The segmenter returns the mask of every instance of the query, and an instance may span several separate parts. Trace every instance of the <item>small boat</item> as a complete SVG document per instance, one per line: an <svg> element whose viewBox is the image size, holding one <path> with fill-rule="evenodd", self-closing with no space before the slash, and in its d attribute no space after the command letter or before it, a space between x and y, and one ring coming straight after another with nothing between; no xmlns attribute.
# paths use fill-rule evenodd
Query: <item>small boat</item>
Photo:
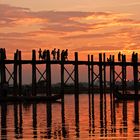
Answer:
<svg viewBox="0 0 140 140"><path fill-rule="evenodd" d="M46 102L57 101L57 100L62 98L62 95L58 94L60 95L43 96L0 96L0 102Z"/></svg>
<svg viewBox="0 0 140 140"><path fill-rule="evenodd" d="M140 94L136 94L126 93L123 94L117 90L115 90L114 93L115 98L118 100L140 100Z"/></svg>

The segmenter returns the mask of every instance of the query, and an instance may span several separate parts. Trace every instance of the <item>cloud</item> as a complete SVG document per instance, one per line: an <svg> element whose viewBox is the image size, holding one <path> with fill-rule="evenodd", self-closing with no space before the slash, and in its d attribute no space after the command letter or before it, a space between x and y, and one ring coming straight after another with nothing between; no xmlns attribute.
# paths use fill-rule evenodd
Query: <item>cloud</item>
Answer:
<svg viewBox="0 0 140 140"><path fill-rule="evenodd" d="M7 39L12 38L22 38L23 36L23 39L26 35L26 37L29 36L27 37L31 36L31 33L21 33L15 32L12 32L8 33L0 33L0 39L2 39L6 38L4 39L9 38Z"/></svg>
<svg viewBox="0 0 140 140"><path fill-rule="evenodd" d="M99 33L101 34L97 33L99 34L95 33L86 34L74 35L62 37L64 40L66 39L70 40L68 39L73 39L71 40L76 39L85 39L89 38L87 39L101 38L112 36L114 33L115 32L110 32L106 33Z"/></svg>
<svg viewBox="0 0 140 140"><path fill-rule="evenodd" d="M92 33L94 32L89 33L85 33L76 35L71 35L62 37L62 39L66 40L70 40L83 39L92 39L103 38L122 37L125 35L125 36L130 37L131 35L131 38L136 39L138 39L140 36L140 28L137 28L137 31L136 29L132 27L127 28L123 27L125 28L121 28L117 30L111 31L100 33Z"/></svg>
<svg viewBox="0 0 140 140"><path fill-rule="evenodd" d="M33 25L37 28L41 30L51 31L55 33L56 32L75 32L82 31L84 32L93 29L106 28L104 27L112 26L116 23L121 23L125 21L126 24L126 20L124 19L119 19L122 17L130 15L128 14L115 13L107 12L90 12L70 11L40 11L34 12L27 8L15 7L8 5L0 4L0 27L11 27L19 25L20 26Z"/></svg>
<svg viewBox="0 0 140 140"><path fill-rule="evenodd" d="M140 44L140 21L133 18L128 17L132 14L119 13L103 12L91 12L69 11L31 11L29 8L15 7L8 5L4 5L0 4L0 26L1 30L0 37L0 44L3 44L4 47L8 48L12 47L13 49L20 48L26 50L30 50L34 48L44 47L44 48L49 46L49 48L57 47L61 49L66 48L72 51L80 51L84 52L91 51L109 51L107 50L113 51L122 49L126 49L130 50L137 49L138 51Z"/></svg>
<svg viewBox="0 0 140 140"><path fill-rule="evenodd" d="M85 51L83 52L88 51L101 51L102 50L106 51L117 50L121 50L118 48L119 47L114 45L110 46L109 45L107 46L103 45L105 46L101 45L97 45L99 46L82 46L78 48L75 48L71 51Z"/></svg>
<svg viewBox="0 0 140 140"><path fill-rule="evenodd" d="M0 4L0 27L14 26L14 23L12 23L18 19L21 19L26 17L26 18L30 15L26 14L30 11L29 10L28 8L14 7L13 7L9 5L4 4Z"/></svg>
<svg viewBox="0 0 140 140"><path fill-rule="evenodd" d="M46 30L56 32L68 32L81 31L85 31L89 29L86 25L73 20L73 18L83 18L89 16L93 14L93 12L86 12L62 11L42 11L34 12L29 10L31 9L18 7L13 7L9 5L2 5L1 3L0 8L0 27L11 27L19 25L35 25L39 24L41 30Z"/></svg>
<svg viewBox="0 0 140 140"><path fill-rule="evenodd" d="M68 32L83 31L84 32L92 28L83 25L71 24L51 24L53 25L48 25L44 28L41 28L41 30L51 31L60 32Z"/></svg>
<svg viewBox="0 0 140 140"><path fill-rule="evenodd" d="M111 53L112 52L116 53L114 52L118 53L119 51L126 52L130 52L132 53L134 51L140 51L140 46L139 48L140 42L139 44L137 43L132 44L132 43L130 44L125 44L127 47L127 49L124 48L124 44L119 46L114 44L110 45L111 44L107 45L97 45L93 46L95 45L91 46L83 46L76 48L71 49L71 51L76 52L74 51L82 52L95 53L97 55L96 53L105 52L109 53L109 52Z"/></svg>

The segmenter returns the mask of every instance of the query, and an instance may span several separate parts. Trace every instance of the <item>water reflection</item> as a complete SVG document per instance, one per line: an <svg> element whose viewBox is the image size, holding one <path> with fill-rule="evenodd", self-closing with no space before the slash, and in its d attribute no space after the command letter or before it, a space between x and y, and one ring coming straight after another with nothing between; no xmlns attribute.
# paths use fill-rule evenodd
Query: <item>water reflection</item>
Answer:
<svg viewBox="0 0 140 140"><path fill-rule="evenodd" d="M88 106L89 120L89 135L90 137L94 136L95 127L94 118L94 94L88 94Z"/></svg>
<svg viewBox="0 0 140 140"><path fill-rule="evenodd" d="M48 139L79 139L90 138L88 139L97 138L113 137L120 138L130 138L128 137L135 138L139 138L140 134L139 123L139 101L131 102L124 101L122 102L114 102L108 94L103 96L103 100L100 100L100 96L97 94L82 94L80 95L76 94L75 96L69 95L65 95L65 96L61 103L35 103L29 104L17 103L19 104L13 103L1 103L0 106L1 115L0 119L1 125L1 139L39 139L43 138Z"/></svg>
<svg viewBox="0 0 140 140"><path fill-rule="evenodd" d="M75 127L76 137L79 138L80 136L79 130L80 132L79 127L79 95L77 94L75 94Z"/></svg>
<svg viewBox="0 0 140 140"><path fill-rule="evenodd" d="M32 120L33 124L32 123L33 130L33 138L37 138L37 105L38 104L34 103L32 105L32 118L33 122Z"/></svg>
<svg viewBox="0 0 140 140"><path fill-rule="evenodd" d="M47 134L46 138L50 139L51 137L51 133L52 129L51 131L52 127L52 106L50 102L48 103L47 104L47 120L46 118L47 122Z"/></svg>
<svg viewBox="0 0 140 140"><path fill-rule="evenodd" d="M2 103L1 106L1 139L6 139L7 135L7 120L6 122L7 114L7 105L4 103Z"/></svg>
<svg viewBox="0 0 140 140"><path fill-rule="evenodd" d="M134 100L134 122L136 125L139 124L139 103L137 99L135 102Z"/></svg>
<svg viewBox="0 0 140 140"><path fill-rule="evenodd" d="M61 114L62 118L61 116L62 120L62 134L63 138L67 138L68 136L68 131L66 130L65 119L65 106L64 97L62 98L61 109Z"/></svg>
<svg viewBox="0 0 140 140"><path fill-rule="evenodd" d="M88 98L89 108L88 107L89 115L89 136L91 136L92 128L92 121L91 118L92 120L91 108L92 110L91 105L91 98L90 100L91 96L92 95L88 94Z"/></svg>
<svg viewBox="0 0 140 140"><path fill-rule="evenodd" d="M135 123L134 132L134 137L139 137L139 102L136 100L134 103L134 125Z"/></svg>
<svg viewBox="0 0 140 140"><path fill-rule="evenodd" d="M14 124L15 130L14 128L15 134L15 138L18 138L19 134L18 136L19 132L18 121L18 109L17 104L15 104L13 105L14 109L13 107L14 111Z"/></svg>
<svg viewBox="0 0 140 140"><path fill-rule="evenodd" d="M123 123L122 121L123 126L123 130L124 136L127 132L127 101L123 101Z"/></svg>

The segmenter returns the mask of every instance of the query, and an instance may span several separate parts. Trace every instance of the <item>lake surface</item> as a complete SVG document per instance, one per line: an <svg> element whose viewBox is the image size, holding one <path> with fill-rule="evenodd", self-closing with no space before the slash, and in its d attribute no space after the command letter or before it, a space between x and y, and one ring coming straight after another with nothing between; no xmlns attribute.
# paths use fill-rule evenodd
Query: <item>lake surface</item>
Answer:
<svg viewBox="0 0 140 140"><path fill-rule="evenodd" d="M51 103L53 104L47 103L29 104L25 103L17 104L10 103L8 104L4 103L0 105L0 133L1 139L31 139L29 140L36 139L78 139L76 140L83 139L81 140L90 139L121 139L126 138L135 139L139 139L140 135L139 114L139 102L133 102L135 101L127 102L112 102L108 93L103 102L100 102L100 95L96 94L94 96L94 100L91 95L89 99L89 94L80 94L76 101L74 95L65 95L64 103Z"/></svg>

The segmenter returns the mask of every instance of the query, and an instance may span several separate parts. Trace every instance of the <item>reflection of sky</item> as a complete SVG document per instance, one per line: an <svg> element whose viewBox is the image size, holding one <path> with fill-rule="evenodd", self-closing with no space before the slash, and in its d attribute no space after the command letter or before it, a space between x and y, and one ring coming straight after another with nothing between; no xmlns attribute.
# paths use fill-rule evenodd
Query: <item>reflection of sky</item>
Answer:
<svg viewBox="0 0 140 140"><path fill-rule="evenodd" d="M32 139L37 133L37 138L40 139L47 138L49 134L52 136L52 139L64 139L64 133L66 137L65 139L105 139L109 138L124 139L138 139L140 135L139 130L139 124L134 123L135 119L135 112L134 102L124 102L116 103L114 108L111 107L110 100L110 94L106 95L106 110L104 107L101 112L100 102L100 98L99 94L95 94L94 99L94 103L89 102L88 94L79 94L79 106L75 106L75 102L74 95L65 95L65 108L63 108L64 112L62 110L62 104L58 103L53 103L50 111L47 104L43 103L35 104L12 104L5 105L7 104L1 104L0 111L4 111L0 118L0 122L2 118L4 123L1 123L1 128L7 127L0 132L8 132L0 135L2 139L6 134L8 139L15 139L15 137L22 136L22 139ZM113 117L113 109L115 109L115 113ZM77 134L79 134L80 138L76 138ZM101 113L103 110L103 117L101 117ZM48 116L50 119L50 121L47 121ZM4 110L7 106L7 112ZM115 119L116 123L113 122L113 119ZM77 117L77 122L75 121ZM102 103L105 105L105 102ZM103 126L100 124L103 123Z"/></svg>
<svg viewBox="0 0 140 140"><path fill-rule="evenodd" d="M101 0L90 1L92 0L72 1L59 1L53 0L49 2L45 0L37 1L29 0L31 1L7 0L1 0L0 5L0 26L1 30L0 35L0 44L8 50L9 56L17 48L21 49L24 53L27 59L29 57L29 53L33 48L38 49L39 47L44 48L49 48L51 49L55 47L61 49L68 48L71 52L76 51L80 51L82 56L91 53L105 52L110 53L116 53L119 51L129 54L133 51L139 51L140 47L140 40L139 42L140 34L140 18L139 14L140 2L137 0L129 1L131 0L123 0L123 4L121 0L114 1L110 0L105 1Z"/></svg>

